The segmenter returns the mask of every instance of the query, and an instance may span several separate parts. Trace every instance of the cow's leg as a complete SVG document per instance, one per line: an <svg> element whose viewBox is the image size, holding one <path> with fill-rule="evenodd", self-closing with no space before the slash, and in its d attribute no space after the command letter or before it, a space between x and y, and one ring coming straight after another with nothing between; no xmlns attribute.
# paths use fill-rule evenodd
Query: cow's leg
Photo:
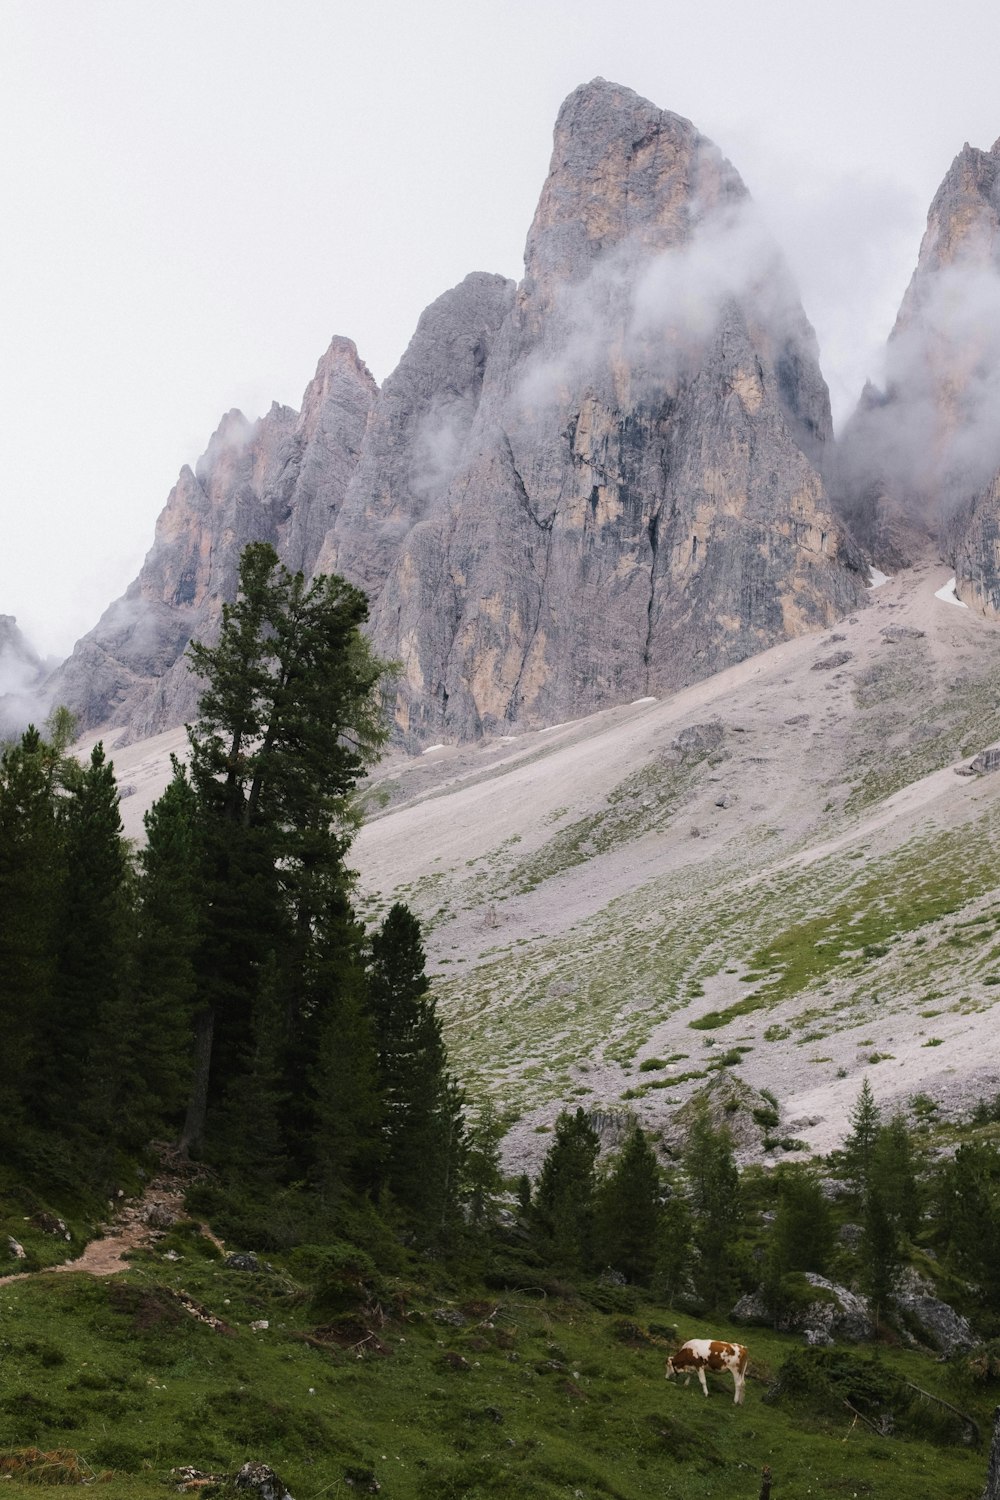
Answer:
<svg viewBox="0 0 1000 1500"><path fill-rule="evenodd" d="M684 1380L684 1387L687 1388L690 1383L691 1376L690 1371Z"/></svg>
<svg viewBox="0 0 1000 1500"><path fill-rule="evenodd" d="M744 1376L738 1369L734 1368L732 1372L734 1379L734 1404L742 1404L744 1397Z"/></svg>
<svg viewBox="0 0 1000 1500"><path fill-rule="evenodd" d="M708 1390L707 1381L704 1367L699 1366L698 1371L697 1369L698 1378L705 1396L707 1398L709 1393Z"/></svg>

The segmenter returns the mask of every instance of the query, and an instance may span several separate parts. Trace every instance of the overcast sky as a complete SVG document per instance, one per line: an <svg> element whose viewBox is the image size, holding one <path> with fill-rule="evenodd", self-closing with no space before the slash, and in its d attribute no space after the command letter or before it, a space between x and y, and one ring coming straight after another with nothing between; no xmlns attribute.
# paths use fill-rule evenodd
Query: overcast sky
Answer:
<svg viewBox="0 0 1000 1500"><path fill-rule="evenodd" d="M727 153L764 209L790 260L816 331L837 417L842 421L866 375L879 376L880 351L912 269L931 196L964 140L988 148L1000 133L1000 7L988 0L836 0L680 0L282 0L0 0L0 612L14 614L40 651L63 655L136 574L180 465L196 460L225 409L260 414L274 399L296 406L332 333L349 335L379 381L395 366L425 305L472 269L521 276L524 240L547 168L554 120L562 98L579 83L602 74L691 119Z"/></svg>

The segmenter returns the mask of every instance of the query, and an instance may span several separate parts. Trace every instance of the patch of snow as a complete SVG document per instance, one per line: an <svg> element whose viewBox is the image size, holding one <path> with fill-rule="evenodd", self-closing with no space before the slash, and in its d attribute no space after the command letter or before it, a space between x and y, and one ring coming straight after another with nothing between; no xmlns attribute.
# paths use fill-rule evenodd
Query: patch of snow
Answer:
<svg viewBox="0 0 1000 1500"><path fill-rule="evenodd" d="M870 566L869 570L870 576L870 581L867 586L871 589L877 588L890 581L889 576L874 566Z"/></svg>
<svg viewBox="0 0 1000 1500"><path fill-rule="evenodd" d="M634 706L658 701L655 696L644 696L631 701L630 706Z"/></svg>
<svg viewBox="0 0 1000 1500"><path fill-rule="evenodd" d="M425 748L422 754L426 755L432 752L446 747L443 742L442 743L434 744Z"/></svg>
<svg viewBox="0 0 1000 1500"><path fill-rule="evenodd" d="M956 577L952 576L943 587L935 591L935 597L951 604L964 608L969 608L964 602L957 597L956 590Z"/></svg>
<svg viewBox="0 0 1000 1500"><path fill-rule="evenodd" d="M563 727L566 727L572 721L562 721L564 722L545 727L538 732L545 733L552 732Z"/></svg>

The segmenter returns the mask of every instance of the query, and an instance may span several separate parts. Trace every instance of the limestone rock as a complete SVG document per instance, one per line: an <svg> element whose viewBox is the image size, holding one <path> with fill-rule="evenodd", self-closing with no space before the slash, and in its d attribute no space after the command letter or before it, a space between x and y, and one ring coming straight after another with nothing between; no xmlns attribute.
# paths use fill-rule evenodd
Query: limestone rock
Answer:
<svg viewBox="0 0 1000 1500"><path fill-rule="evenodd" d="M687 726L678 732L671 743L671 748L679 753L683 757L692 757L703 756L718 748L723 743L725 731L721 720L715 719L707 723Z"/></svg>
<svg viewBox="0 0 1000 1500"><path fill-rule="evenodd" d="M825 1295L807 1308L797 1321L800 1327L820 1330L835 1338L852 1342L861 1342L871 1337L873 1326L867 1299L815 1273L805 1272L805 1279Z"/></svg>
<svg viewBox="0 0 1000 1500"><path fill-rule="evenodd" d="M782 1331L803 1333L809 1344L828 1345L838 1341L859 1342L871 1337L873 1327L867 1300L855 1293L815 1273L804 1273L804 1279L821 1294L812 1302L779 1319L776 1324ZM774 1318L761 1287L756 1292L744 1295L732 1309L732 1316L739 1321L763 1324L773 1322Z"/></svg>
<svg viewBox="0 0 1000 1500"><path fill-rule="evenodd" d="M251 1460L243 1464L233 1479L233 1483L236 1488L250 1491L253 1500L292 1500L285 1483L270 1466L259 1461Z"/></svg>
<svg viewBox="0 0 1000 1500"><path fill-rule="evenodd" d="M817 462L830 434L829 408L812 335L779 257L757 227L745 189L731 166L692 124L613 84L597 80L570 94L557 119L551 169L528 237L523 280L486 363L482 391L464 453L438 512L408 532L373 612L376 645L404 662L397 723L414 744L430 735L464 737L556 721L627 698L669 691L791 635L828 624L861 598L842 528L830 512Z"/></svg>
<svg viewBox="0 0 1000 1500"><path fill-rule="evenodd" d="M261 1263L255 1252L235 1252L227 1255L222 1262L222 1269L227 1270L233 1270L256 1273L268 1268Z"/></svg>
<svg viewBox="0 0 1000 1500"><path fill-rule="evenodd" d="M435 513L460 463L479 402L486 366L498 332L514 300L515 284L502 276L474 272L426 309L396 370L387 378L375 404L360 458L333 526L328 532L317 563L319 572L342 572L374 599L380 595L404 536Z"/></svg>
<svg viewBox="0 0 1000 1500"><path fill-rule="evenodd" d="M853 658L853 652L843 650L834 652L827 656L816 660L812 665L811 670L816 671L834 670L848 663Z"/></svg>
<svg viewBox="0 0 1000 1500"><path fill-rule="evenodd" d="M941 1352L947 1354L973 1347L976 1341L972 1328L966 1319L948 1304L935 1297L930 1283L910 1268L903 1275L894 1299L899 1310L908 1315L924 1332L928 1341Z"/></svg>
<svg viewBox="0 0 1000 1500"><path fill-rule="evenodd" d="M829 403L812 332L787 271L734 169L692 123L598 78L571 93L558 114L551 165L527 239L524 278L517 288L503 277L475 274L432 304L380 396L347 340L334 340L299 413L277 406L258 423L230 413L194 472L185 468L158 523L156 542L137 580L78 646L52 688L89 726L109 722L141 736L190 717L199 692L182 655L190 636L212 639L245 541L270 539L290 568L339 570L371 596L371 638L378 653L399 663L396 735L408 747L551 723L636 697L669 692L791 636L827 626L863 599L861 559L828 501L822 470L832 437Z"/></svg>
<svg viewBox="0 0 1000 1500"><path fill-rule="evenodd" d="M185 465L157 523L155 541L136 580L82 640L48 683L52 697L78 713L82 729L105 723L124 726L134 738L148 735L191 718L200 687L188 670L184 652L191 637L211 641L217 632L223 602L235 598L240 551L251 540L269 540L289 568L311 573L358 458L376 386L349 339L334 338L306 392L300 414L274 403L265 417L251 422L235 409L224 418L194 470Z"/></svg>
<svg viewBox="0 0 1000 1500"><path fill-rule="evenodd" d="M878 564L889 571L914 562L930 541L944 544L955 563L959 599L992 615L1000 608L1000 549L997 544L1000 505L1000 141L987 152L966 144L953 162L931 205L916 267L888 343L886 390L868 385L839 445L833 484L839 506Z"/></svg>
<svg viewBox="0 0 1000 1500"><path fill-rule="evenodd" d="M970 764L970 770L978 774L985 774L994 772L1000 769L1000 747L991 747L977 754Z"/></svg>

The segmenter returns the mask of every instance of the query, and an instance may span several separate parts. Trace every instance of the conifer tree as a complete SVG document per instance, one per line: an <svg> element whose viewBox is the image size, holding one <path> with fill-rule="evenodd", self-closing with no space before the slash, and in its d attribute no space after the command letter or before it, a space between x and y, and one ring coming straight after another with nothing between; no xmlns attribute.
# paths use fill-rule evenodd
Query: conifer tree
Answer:
<svg viewBox="0 0 1000 1500"><path fill-rule="evenodd" d="M733 1252L735 1235L742 1218L739 1174L734 1159L730 1133L724 1127L714 1128L706 1101L702 1100L693 1120L684 1152L683 1162L689 1185L689 1200L694 1221L694 1241L698 1256L695 1279L697 1291L709 1309L718 1310L726 1305L736 1286Z"/></svg>
<svg viewBox="0 0 1000 1500"><path fill-rule="evenodd" d="M878 1184L871 1182L865 1196L863 1211L863 1232L860 1249L862 1268L862 1283L873 1307L876 1332L890 1302L903 1263L898 1224L889 1210L884 1194Z"/></svg>
<svg viewBox="0 0 1000 1500"><path fill-rule="evenodd" d="M876 1136L869 1169L869 1186L877 1188L886 1211L902 1234L912 1237L919 1227L921 1211L921 1197L914 1158L912 1138L904 1116L897 1112L887 1125L881 1126Z"/></svg>
<svg viewBox="0 0 1000 1500"><path fill-rule="evenodd" d="M570 1273L579 1273L591 1269L594 1261L594 1226L596 1179L595 1166L599 1150L599 1139L583 1109L578 1107L574 1114L562 1111L556 1121L553 1141L543 1163L534 1197L533 1212L541 1248L554 1265Z"/></svg>
<svg viewBox="0 0 1000 1500"><path fill-rule="evenodd" d="M364 933L342 892L318 921L310 968L308 1009L313 1019L300 1056L292 1058L292 1071L312 1080L313 1177L328 1204L338 1205L346 1193L375 1194L383 1158L383 1100L380 1092L375 1029L368 1001L368 976L365 968Z"/></svg>
<svg viewBox="0 0 1000 1500"><path fill-rule="evenodd" d="M635 1283L649 1285L656 1264L661 1214L661 1175L655 1153L641 1127L635 1125L597 1192L597 1239L600 1259Z"/></svg>
<svg viewBox="0 0 1000 1500"><path fill-rule="evenodd" d="M865 1076L857 1099L849 1115L850 1130L843 1147L845 1173L859 1195L863 1196L867 1190L876 1142L881 1125L881 1115L875 1100L867 1077Z"/></svg>
<svg viewBox="0 0 1000 1500"><path fill-rule="evenodd" d="M482 1105L475 1123L468 1128L468 1146L464 1177L464 1189L470 1223L476 1228L481 1228L493 1220L497 1201L503 1189L503 1175L501 1169L500 1144L511 1122L496 1109L490 1099Z"/></svg>
<svg viewBox="0 0 1000 1500"><path fill-rule="evenodd" d="M939 1170L936 1196L939 1240L947 1249L960 1272L979 1287L984 1301L995 1316L1000 1313L1000 1255L996 1252L1000 1239L1000 1152L994 1142L970 1141L959 1146L952 1160L944 1162Z"/></svg>
<svg viewBox="0 0 1000 1500"><path fill-rule="evenodd" d="M443 1229L456 1212L461 1186L461 1172L466 1148L461 1095L447 1073L447 1056L442 1031L425 972L425 959L419 922L404 904L393 905L380 930L373 935L369 993L377 1046L379 1079L383 1102L383 1181L395 1202L427 1231Z"/></svg>
<svg viewBox="0 0 1000 1500"><path fill-rule="evenodd" d="M172 781L144 818L147 842L137 855L141 879L138 894L134 1030L144 1086L144 1126L147 1137L170 1122L176 1125L190 1087L194 1016L197 999L196 963L201 937L203 888L197 800L185 768L174 758Z"/></svg>
<svg viewBox="0 0 1000 1500"><path fill-rule="evenodd" d="M17 744L6 747L0 758L0 1035L3 1039L3 1064L0 1068L0 1140L6 1160L22 1159L26 1132L46 1110L51 1048L55 1042L50 1019L54 1001L59 907L62 893L62 847L54 797L51 765L40 735L32 726Z"/></svg>
<svg viewBox="0 0 1000 1500"><path fill-rule="evenodd" d="M816 1179L804 1167L795 1164L777 1168L778 1206L768 1239L763 1280L764 1295L771 1313L778 1319L784 1311L789 1296L784 1278L790 1273L808 1271L825 1275L834 1244L834 1230L829 1206Z"/></svg>
<svg viewBox="0 0 1000 1500"><path fill-rule="evenodd" d="M689 1204L685 1195L675 1187L668 1195L660 1219L654 1277L654 1286L667 1303L673 1303L686 1291L691 1278L693 1258L694 1224Z"/></svg>
<svg viewBox="0 0 1000 1500"><path fill-rule="evenodd" d="M53 1125L69 1131L81 1127L89 1139L94 1170L105 1175L111 1171L114 1146L131 1138L135 1129L135 1058L130 1010L130 944L133 886L128 847L123 837L118 790L113 768L99 742L78 780L60 804L65 865L56 1000L52 1013L54 1039L51 1080Z"/></svg>
<svg viewBox="0 0 1000 1500"><path fill-rule="evenodd" d="M386 733L375 689L384 669L359 633L368 611L364 595L337 577L318 577L309 584L283 567L271 545L253 542L242 552L238 598L225 606L217 645L192 644L187 654L206 683L195 725L190 727L191 773L201 812L205 855L206 919L199 965L200 987L193 1082L181 1144L190 1149L204 1134L208 1102L231 1093L247 1070L256 1045L255 1007L264 975L278 968L283 978L286 1046L294 1047L299 1029L309 1018L306 972L314 928L329 904L332 883L347 883L342 861L358 816L351 796L360 774L373 762Z"/></svg>

